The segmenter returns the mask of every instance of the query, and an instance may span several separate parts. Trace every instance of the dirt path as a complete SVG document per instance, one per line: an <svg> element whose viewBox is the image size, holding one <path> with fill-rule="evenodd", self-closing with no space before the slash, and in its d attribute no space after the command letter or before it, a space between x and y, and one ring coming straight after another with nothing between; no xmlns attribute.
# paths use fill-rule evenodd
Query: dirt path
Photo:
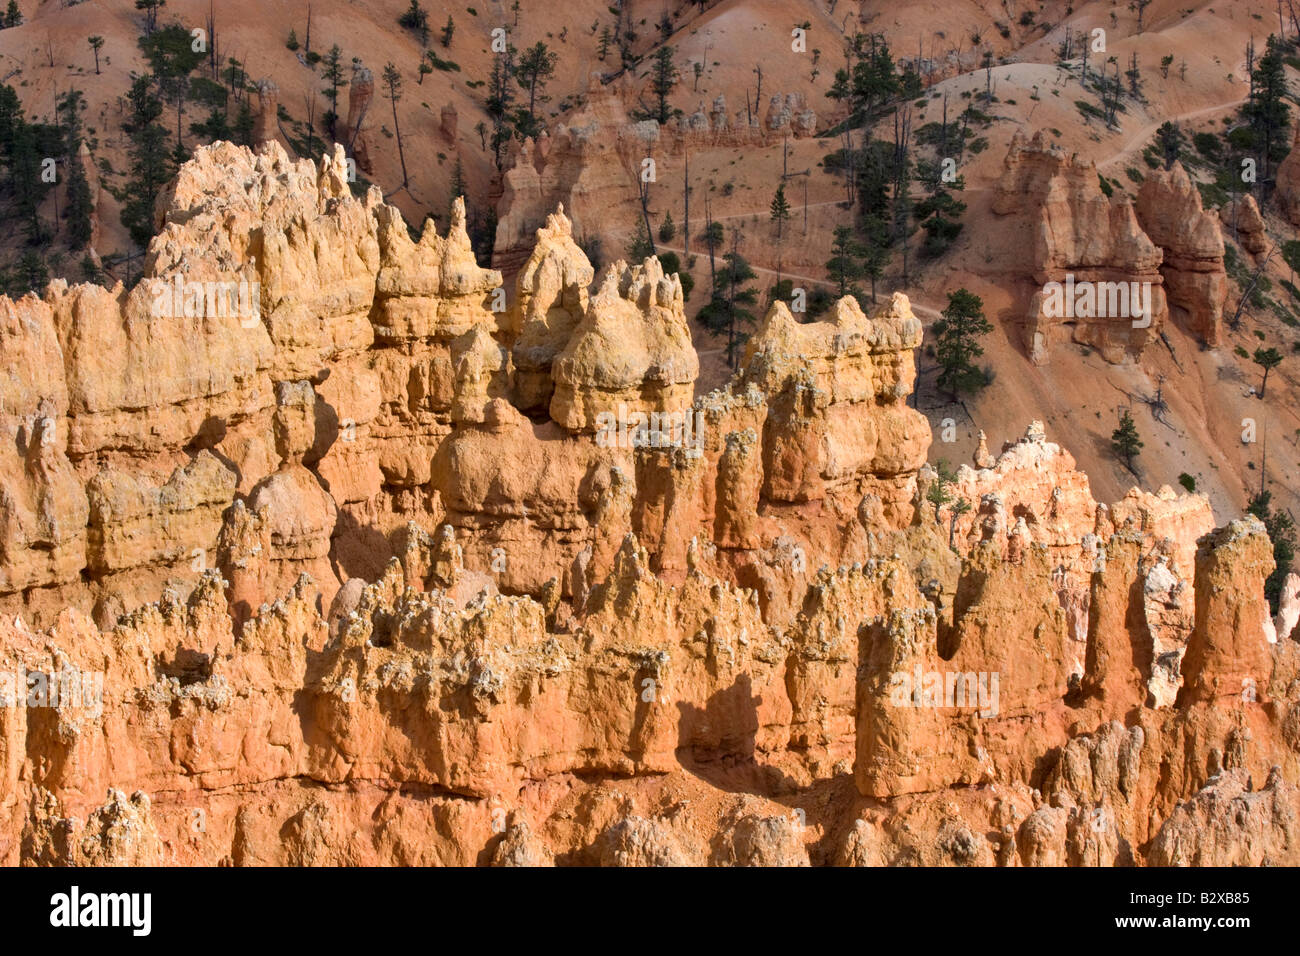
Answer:
<svg viewBox="0 0 1300 956"><path fill-rule="evenodd" d="M1242 98L1237 100L1200 109L1174 116L1167 117L1143 127L1127 141L1121 149L1109 158L1098 163L1098 169L1106 168L1116 163L1149 140L1164 122L1174 122L1190 120L1220 112L1224 110L1240 106L1246 102L1248 98Z"/></svg>
<svg viewBox="0 0 1300 956"><path fill-rule="evenodd" d="M845 204L846 200L812 202L805 205L791 205L791 222L800 218L804 209L810 209L833 205L840 206ZM751 218L756 215L762 217L770 214L768 210L761 210L752 212L713 217L714 221Z"/></svg>
<svg viewBox="0 0 1300 956"><path fill-rule="evenodd" d="M787 278L824 286L834 287L835 283L783 270L779 274L783 278ZM686 254L683 248L656 241L656 248L677 253L682 256ZM776 270L755 265L750 262L750 267L754 272L762 274L764 273L775 276L778 274ZM696 256L703 260L707 259L707 251L701 251L697 248ZM707 266L706 260L703 264Z"/></svg>

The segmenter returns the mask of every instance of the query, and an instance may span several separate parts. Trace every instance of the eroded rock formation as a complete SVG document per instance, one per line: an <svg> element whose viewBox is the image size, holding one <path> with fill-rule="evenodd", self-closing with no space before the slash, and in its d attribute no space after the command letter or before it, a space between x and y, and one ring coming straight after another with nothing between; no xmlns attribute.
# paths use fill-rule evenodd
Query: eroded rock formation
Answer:
<svg viewBox="0 0 1300 956"><path fill-rule="evenodd" d="M1029 262L1033 290L1023 326L1023 344L1035 363L1047 362L1054 344L1066 339L1096 347L1106 360L1115 363L1133 359L1159 331L1168 314L1162 271L1162 250L1142 229L1133 202L1108 196L1102 191L1095 163L1066 155L1061 148L1047 144L1041 130L1028 140L1018 131L1012 140L992 208L998 216L1013 217L1017 224L1004 234L1027 236L1028 249L1014 243L1006 255L1020 267Z"/></svg>
<svg viewBox="0 0 1300 956"><path fill-rule="evenodd" d="M908 405L923 328L901 294L867 314L848 296L822 322L800 323L778 303L748 344L740 372L723 388L696 398L697 361L676 280L654 259L613 265L596 279L562 210L548 217L507 302L499 274L476 265L458 207L447 235L412 232L376 191L353 197L341 154L292 164L273 143L257 155L224 144L199 150L169 192L165 224L134 290L51 284L42 295L0 302L0 430L0 859L11 864L975 865L1296 864L1295 785L1300 743L1300 651L1269 617L1262 586L1273 565L1264 526L1250 518L1216 531L1204 498L1135 491L1108 508L1040 426L959 474L952 491L975 506L969 515L930 507L927 420Z"/></svg>
<svg viewBox="0 0 1300 956"><path fill-rule="evenodd" d="M1219 345L1223 306L1227 296L1228 282L1224 264L1224 249L1218 221L1213 214L1203 209L1200 192L1177 160L1171 169L1151 171L1142 184L1137 201L1138 218L1147 235L1165 252L1161 268L1170 305L1190 332L1207 345ZM1258 218L1257 207L1253 221L1247 208L1245 217L1249 238Z"/></svg>
<svg viewBox="0 0 1300 956"><path fill-rule="evenodd" d="M1289 153L1275 171L1275 194L1280 208L1284 216L1294 225L1300 226L1300 151L1296 148L1300 143L1300 128L1298 128Z"/></svg>

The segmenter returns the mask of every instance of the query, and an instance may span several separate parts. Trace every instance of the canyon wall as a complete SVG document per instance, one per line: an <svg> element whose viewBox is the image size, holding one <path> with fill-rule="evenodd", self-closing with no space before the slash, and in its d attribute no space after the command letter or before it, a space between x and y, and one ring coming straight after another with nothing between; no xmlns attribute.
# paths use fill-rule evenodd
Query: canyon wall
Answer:
<svg viewBox="0 0 1300 956"><path fill-rule="evenodd" d="M459 205L445 237L428 224L418 238L375 190L352 196L341 150L318 164L222 144L198 150L167 194L166 222L133 289L51 283L43 295L0 303L0 428L0 859L9 864L978 865L1293 864L1300 688L1296 644L1270 620L1262 584L1273 563L1265 529L1252 517L1216 530L1205 499L1163 490L1099 506L1070 456L1037 427L958 474L952 490L972 511L930 504L929 425L910 404L923 328L900 293L867 314L847 296L821 322L801 323L780 303L770 309L727 386L697 397L698 362L677 280L655 258L592 270L564 207L540 222L512 289L473 259Z"/></svg>

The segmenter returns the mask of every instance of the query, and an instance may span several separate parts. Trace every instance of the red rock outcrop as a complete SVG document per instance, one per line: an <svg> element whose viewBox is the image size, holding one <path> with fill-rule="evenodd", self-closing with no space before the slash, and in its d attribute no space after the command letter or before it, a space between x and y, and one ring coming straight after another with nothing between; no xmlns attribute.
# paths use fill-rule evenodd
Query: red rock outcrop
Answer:
<svg viewBox="0 0 1300 956"><path fill-rule="evenodd" d="M1203 209L1200 193L1179 161L1169 170L1152 170L1142 183L1137 200L1137 218L1150 239L1164 251L1160 272L1164 278L1168 302L1187 329L1203 343L1214 347L1220 343L1220 327L1228 283L1224 262L1223 240L1216 217Z"/></svg>
<svg viewBox="0 0 1300 956"><path fill-rule="evenodd" d="M373 173L373 162L371 156L371 145L365 122L374 97L374 81L373 74L367 67L354 68L348 92L348 111L344 129L345 139L351 154L355 158L358 168L368 173Z"/></svg>
<svg viewBox="0 0 1300 956"><path fill-rule="evenodd" d="M1257 256L1266 252L1270 244L1266 224L1254 197L1249 193L1224 205L1220 210L1220 218L1225 230L1230 230L1232 234L1248 252Z"/></svg>
<svg viewBox="0 0 1300 956"><path fill-rule="evenodd" d="M1300 150L1296 149L1300 142L1300 127L1295 134L1290 152L1278 166L1275 172L1275 185L1274 192L1283 215L1294 225L1300 226Z"/></svg>
<svg viewBox="0 0 1300 956"><path fill-rule="evenodd" d="M1164 324L1168 311L1161 272L1162 251L1141 228L1133 202L1107 197L1101 188L1095 163L1080 160L1047 143L1041 131L1028 140L1018 130L1011 143L992 208L995 214L1016 219L1002 234L1028 236L1027 243L1010 243L1004 258L1016 270L1029 263L1029 278L1037 288L1030 301L1022 333L1024 346L1034 363L1047 362L1054 344L1065 338L1095 347L1112 364L1135 358Z"/></svg>
<svg viewBox="0 0 1300 956"><path fill-rule="evenodd" d="M698 365L676 280L654 259L612 266L597 284L562 212L551 216L506 308L499 273L477 266L457 207L447 236L427 227L417 239L379 195L351 196L340 151L316 165L222 145L202 150L178 177L142 283L131 291L52 283L42 296L0 301L0 352L15 373L0 380L0 429L0 859L9 864L402 865L1084 865L1299 862L1293 787L1300 765L1300 649L1270 619L1262 587L1273 555L1263 526L1252 517L1216 530L1205 498L1135 491L1108 508L1041 426L959 475L951 490L976 507L964 516L930 507L927 419L908 405L923 328L901 294L867 314L848 296L822 322L800 323L778 302L747 345L742 369L723 389L693 398ZM256 283L243 312L204 285Z"/></svg>

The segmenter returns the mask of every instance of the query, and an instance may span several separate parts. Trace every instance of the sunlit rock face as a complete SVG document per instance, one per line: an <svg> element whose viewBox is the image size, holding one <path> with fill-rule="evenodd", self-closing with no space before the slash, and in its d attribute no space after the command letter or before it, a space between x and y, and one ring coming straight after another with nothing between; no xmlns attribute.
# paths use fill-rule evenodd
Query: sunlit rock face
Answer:
<svg viewBox="0 0 1300 956"><path fill-rule="evenodd" d="M844 297L821 322L801 323L779 302L768 311L726 386L697 397L699 364L678 281L654 257L593 272L562 209L546 218L508 296L499 273L476 263L458 203L447 233L412 231L375 190L352 196L342 154L293 163L271 142L256 153L223 144L201 149L176 177L140 284L129 290L51 283L42 295L0 300L0 544L0 860L13 865L1077 865L1298 863L1293 793L1300 745L1295 581L1274 620L1262 593L1273 555L1264 527L1252 518L1216 530L1206 499L1162 489L1099 505L1071 455L1035 424L995 455L985 442L950 487L970 511L934 511L927 419L909 405L924 330L902 294L868 311ZM1069 163L1023 142L1007 176L1044 200L1043 264L1081 270L1126 247L1159 282L1161 251L1130 227L1133 213L1094 201ZM765 134L812 122L786 97L767 112ZM1082 334L1126 351L1135 341L1100 325ZM1176 171L1157 187L1184 194ZM1060 209L1081 218L1061 234Z"/></svg>

